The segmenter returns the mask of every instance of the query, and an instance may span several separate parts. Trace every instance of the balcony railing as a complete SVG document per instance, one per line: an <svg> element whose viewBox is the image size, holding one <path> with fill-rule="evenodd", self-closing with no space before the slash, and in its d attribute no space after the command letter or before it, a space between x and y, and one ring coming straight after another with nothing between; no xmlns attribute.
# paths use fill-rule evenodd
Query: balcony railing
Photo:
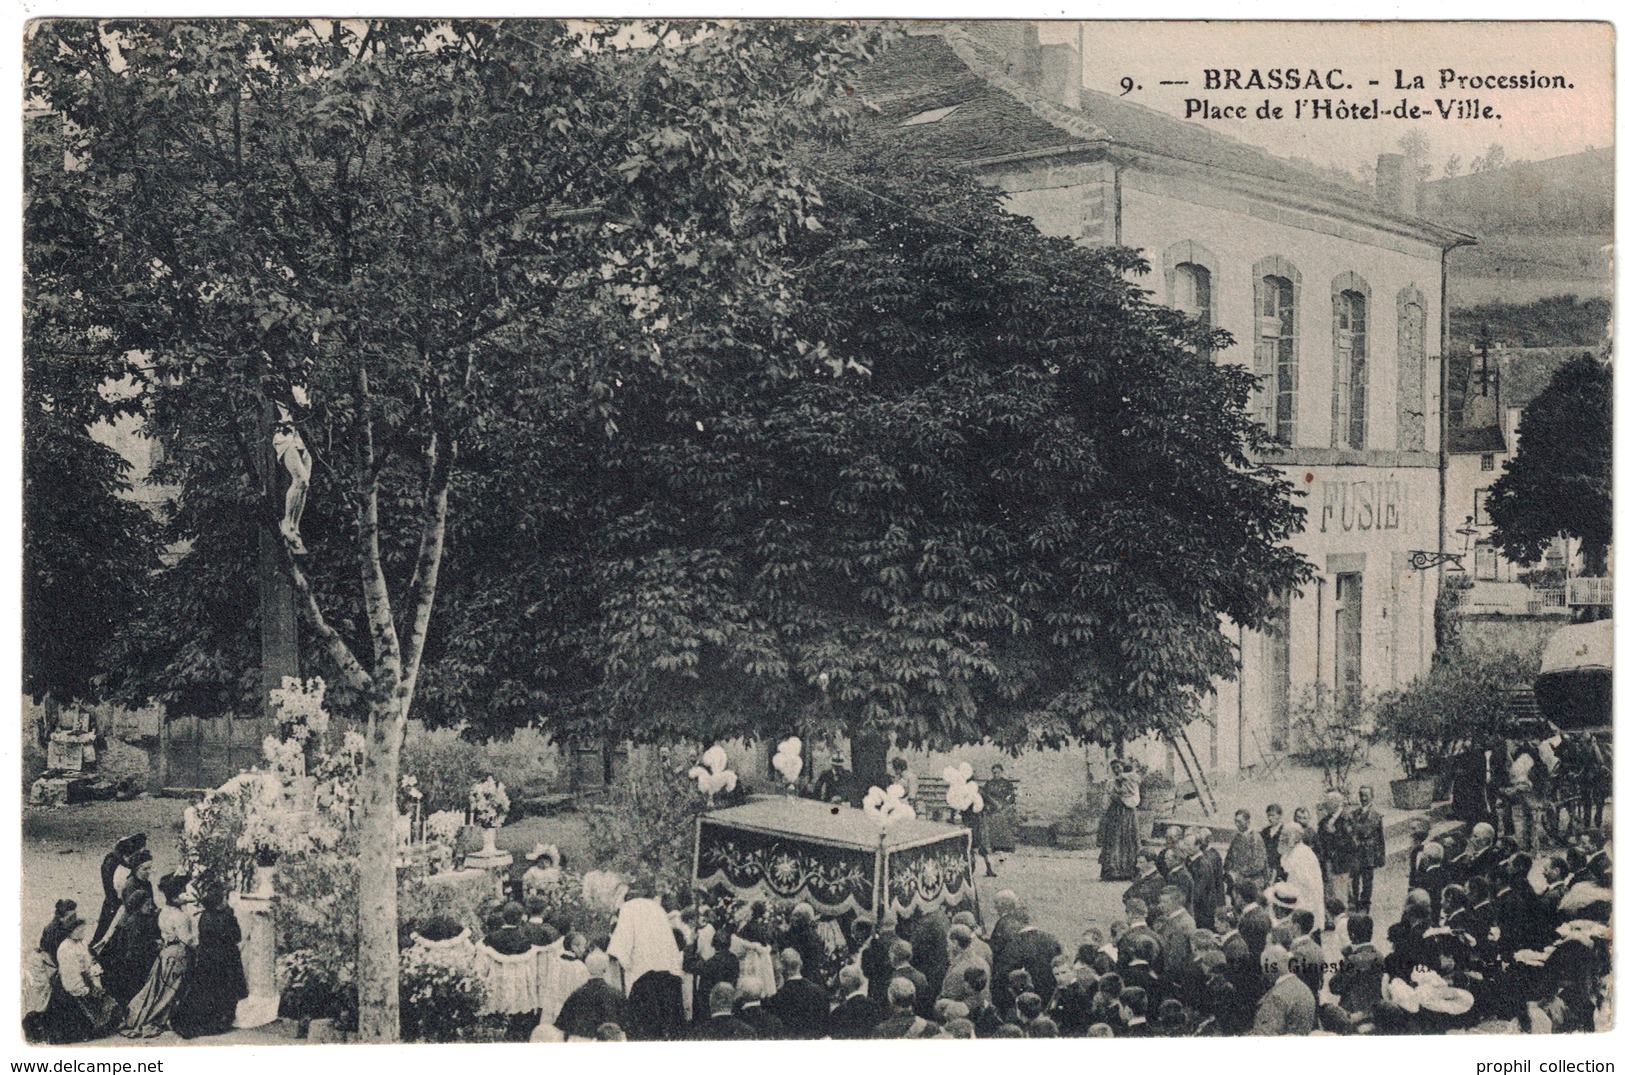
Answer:
<svg viewBox="0 0 1625 1075"><path fill-rule="evenodd" d="M1572 606L1612 606L1612 579L1607 577L1577 577L1567 580L1567 605Z"/></svg>

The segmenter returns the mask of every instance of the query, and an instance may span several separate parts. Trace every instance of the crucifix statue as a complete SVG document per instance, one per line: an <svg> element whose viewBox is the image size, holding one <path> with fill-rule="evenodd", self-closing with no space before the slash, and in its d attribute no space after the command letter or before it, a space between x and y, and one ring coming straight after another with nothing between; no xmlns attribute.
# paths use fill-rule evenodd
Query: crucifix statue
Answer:
<svg viewBox="0 0 1625 1075"><path fill-rule="evenodd" d="M302 372L268 376L265 382L266 393L276 409L272 431L272 447L278 462L289 475L289 483L284 500L284 511L278 529L294 555L305 555L307 551L300 536L299 525L305 505L311 477L312 457L299 430L299 422L308 411L310 403Z"/></svg>

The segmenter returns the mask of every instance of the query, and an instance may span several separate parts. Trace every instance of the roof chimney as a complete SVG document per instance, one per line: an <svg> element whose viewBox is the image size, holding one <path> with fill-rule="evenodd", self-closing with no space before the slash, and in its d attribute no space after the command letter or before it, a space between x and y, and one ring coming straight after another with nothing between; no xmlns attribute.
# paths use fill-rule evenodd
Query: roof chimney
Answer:
<svg viewBox="0 0 1625 1075"><path fill-rule="evenodd" d="M998 57L1004 73L1022 85L1037 90L1042 62L1037 24L1029 21L1007 20L975 20L962 24L967 32Z"/></svg>
<svg viewBox="0 0 1625 1075"><path fill-rule="evenodd" d="M1402 154L1382 154L1378 157L1376 173L1376 194L1380 203L1396 214L1413 217L1418 215L1418 182L1413 164L1408 157Z"/></svg>
<svg viewBox="0 0 1625 1075"><path fill-rule="evenodd" d="M1077 51L1069 44L1049 44L1041 47L1038 92L1048 100L1075 110L1080 104L1081 81Z"/></svg>

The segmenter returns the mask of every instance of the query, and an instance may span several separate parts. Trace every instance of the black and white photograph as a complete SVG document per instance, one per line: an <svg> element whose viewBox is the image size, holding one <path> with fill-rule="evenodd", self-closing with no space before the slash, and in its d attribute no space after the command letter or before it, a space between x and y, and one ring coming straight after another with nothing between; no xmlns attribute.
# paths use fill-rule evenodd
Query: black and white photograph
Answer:
<svg viewBox="0 0 1625 1075"><path fill-rule="evenodd" d="M1231 22L1004 19L983 18L39 16L15 23L20 79L20 645L17 1056L145 1059L188 1046L1404 1036L1459 1039L1454 1071L1612 1071L1603 1048L1508 1040L1612 1031L1615 27L1605 22ZM1343 1070L1352 1053L1326 1041L1302 1054Z"/></svg>

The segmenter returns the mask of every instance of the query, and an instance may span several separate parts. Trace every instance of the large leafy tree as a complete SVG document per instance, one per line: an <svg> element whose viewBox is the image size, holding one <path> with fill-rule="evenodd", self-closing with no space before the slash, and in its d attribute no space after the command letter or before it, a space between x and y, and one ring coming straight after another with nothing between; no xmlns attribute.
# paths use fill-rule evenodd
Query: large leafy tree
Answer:
<svg viewBox="0 0 1625 1075"><path fill-rule="evenodd" d="M281 510L260 496L268 381L302 381L317 404L302 430L319 475L303 526L312 555L284 560L322 668L367 729L359 808L361 1036L386 1041L399 1034L393 826L401 739L411 710L457 507L461 446L479 439L499 396L523 384L567 402L540 410L522 438L538 445L615 433L617 385L636 378L703 386L713 363L747 362L790 378L811 365L783 313L790 274L778 251L807 220L816 192L789 152L808 127L826 120L831 87L871 35L839 26L770 24L578 29L555 23L62 22L37 24L29 44L29 92L60 121L68 167L34 167L27 182L58 211L31 223L31 241L60 251L64 264L33 296L84 297L71 328L104 355L148 354L139 371L149 426L169 447L169 473L182 484L171 536L192 542L193 577L228 593L249 577L256 536ZM160 629L157 673L179 666L231 695L233 654L207 653L207 637ZM578 333L605 324L617 345L553 350L566 318ZM577 423L567 431L543 424L561 408ZM210 623L224 637L231 614L215 611Z"/></svg>
<svg viewBox="0 0 1625 1075"><path fill-rule="evenodd" d="M889 739L942 745L991 740L1012 748L1172 733L1198 717L1200 698L1236 665L1222 625L1262 626L1274 596L1305 581L1307 565L1287 544L1303 518L1280 475L1255 463L1261 431L1246 412L1252 380L1244 369L1200 356L1226 340L1149 301L1124 275L1143 268L1131 252L1086 250L1040 235L970 176L916 161L824 155L808 164L827 177L820 228L786 240L797 271L791 318L835 360L858 364L840 376L783 377L776 368L732 360L703 340L673 340L671 350L710 372L703 382L675 382L641 371L616 386L617 437L605 444L531 443L529 415L551 407L566 428L565 406L519 390L503 397L464 460L491 511L460 518L456 539L471 549L447 583L458 596L425 686L442 714L520 724L543 714L556 731L641 739L848 734L874 769Z"/></svg>
<svg viewBox="0 0 1625 1075"><path fill-rule="evenodd" d="M30 292L24 338L23 417L23 689L37 700L55 702L94 698L104 690L111 653L140 608L150 572L157 566L155 538L158 521L130 497L130 463L91 430L131 416L140 406L125 384L125 360L94 342L85 346L74 328L81 296L60 287L62 270L73 254L46 240L33 245ZM31 116L30 167L60 166L62 149L50 117ZM62 207L47 193L31 202L28 217L35 222L51 219Z"/></svg>
<svg viewBox="0 0 1625 1075"><path fill-rule="evenodd" d="M1489 491L1486 505L1494 528L1488 540L1514 561L1526 564L1538 562L1552 539L1565 535L1579 539L1584 575L1603 575L1612 536L1612 368L1587 352L1556 370L1548 386L1527 405L1519 428L1518 451Z"/></svg>

